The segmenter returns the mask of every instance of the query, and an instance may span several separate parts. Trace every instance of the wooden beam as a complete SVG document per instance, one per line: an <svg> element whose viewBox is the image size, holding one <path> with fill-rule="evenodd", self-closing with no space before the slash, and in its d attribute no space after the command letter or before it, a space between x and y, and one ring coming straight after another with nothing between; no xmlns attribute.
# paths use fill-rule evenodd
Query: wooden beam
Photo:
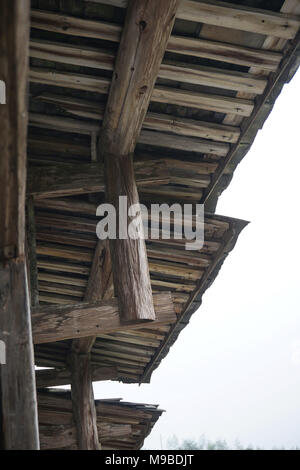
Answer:
<svg viewBox="0 0 300 470"><path fill-rule="evenodd" d="M277 52L273 52L231 44L214 41L172 35L167 45L167 51L185 55L190 55L249 67L256 66L268 71L276 71L282 58L282 54ZM32 10L31 26L35 28L83 37L89 37L107 40L115 42L119 42L121 33L121 27L113 24L82 19L51 12Z"/></svg>
<svg viewBox="0 0 300 470"><path fill-rule="evenodd" d="M75 445L77 449L77 430L75 424L53 424L49 425L45 424L40 424L39 427L41 450L50 450L59 449Z"/></svg>
<svg viewBox="0 0 300 470"><path fill-rule="evenodd" d="M291 15L261 9L246 7L229 3L217 1L201 2L186 0L182 0L177 10L176 17L184 20L209 24L261 34L290 39L294 38L299 27L299 17ZM85 35L90 34L85 37L95 37L95 34L101 37L106 34L106 40L118 41L120 36L120 27L114 25L100 26L98 22L92 21L87 32L84 25L84 20L73 17L71 22L63 15L56 15L60 18L57 22L49 21L49 25L54 31L66 34ZM32 26L37 28L43 13L36 10L35 9L32 13ZM119 6L120 0L105 0L101 3L106 3ZM125 1L121 7L126 8Z"/></svg>
<svg viewBox="0 0 300 470"><path fill-rule="evenodd" d="M71 376L71 386L72 406L73 416L77 432L77 441L79 450L100 450L101 448L99 441L97 426L97 419L94 399L91 372L90 354L83 354L78 350L76 349L76 345L73 344L73 349L70 356Z"/></svg>
<svg viewBox="0 0 300 470"><path fill-rule="evenodd" d="M145 130L141 132L138 142L142 144L153 146L165 147L169 149L174 149L189 152L202 153L216 155L221 157L226 156L230 148L229 144L225 143L213 142L193 137L187 137L171 135L155 131Z"/></svg>
<svg viewBox="0 0 300 470"><path fill-rule="evenodd" d="M6 344L6 364L1 365L1 414L3 434L3 445L5 449L38 449L39 445L33 352L31 331L29 298L24 256L25 226L26 147L27 135L27 101L26 97L28 72L29 38L29 1L3 0L1 4L0 27L0 79L6 83L6 104L0 104L0 211L1 215L0 234L0 339Z"/></svg>
<svg viewBox="0 0 300 470"><path fill-rule="evenodd" d="M107 300L112 298L114 293L111 260L108 241L99 240L97 243L93 259L93 261L87 286L84 299L87 302L96 302L102 300ZM89 353L91 350L95 341L96 337L94 334L93 336L81 338L73 340L73 347L82 353Z"/></svg>
<svg viewBox="0 0 300 470"><path fill-rule="evenodd" d="M45 388L59 386L67 385L71 384L71 372L70 368L65 369L54 369L36 370L36 382L37 388ZM119 374L117 368L113 366L106 367L102 367L92 366L91 375L93 381L118 380Z"/></svg>
<svg viewBox="0 0 300 470"><path fill-rule="evenodd" d="M148 112L143 123L143 128L146 129L172 133L176 135L201 138L228 143L236 142L239 136L240 132L238 127L184 118L180 118L176 116ZM77 100L68 99L66 104L64 96L58 95L44 95L38 98L44 101L54 103L62 109L76 116L80 117L85 114L92 119L97 120L97 124L76 119L59 116L55 116L36 113L31 113L29 116L30 125L36 127L60 130L66 132L72 132L82 134L88 134L96 129L99 133L99 126L98 121L103 119L104 111L102 114L98 107L94 108L96 104L82 100ZM160 142L159 134L155 140Z"/></svg>
<svg viewBox="0 0 300 470"><path fill-rule="evenodd" d="M34 307L38 305L39 301L38 278L37 258L36 253L36 232L35 219L34 202L32 197L29 197L27 201L27 252L29 268L30 283L30 293L31 305Z"/></svg>
<svg viewBox="0 0 300 470"><path fill-rule="evenodd" d="M116 208L117 218L119 214L119 196L126 196L128 207L139 204L139 199L134 174L132 155L148 108L151 96L165 50L175 19L178 0L166 0L162 2L158 0L132 0L128 6L105 112L99 146L99 158L104 160L105 168L107 201ZM154 320L155 316L145 242L140 236L136 239L128 238L124 239L110 240L110 249L112 260L115 293L118 298L121 320L125 323L135 322L139 320ZM118 222L124 226L131 221L127 216L125 221ZM136 218L136 222L142 224L141 212Z"/></svg>
<svg viewBox="0 0 300 470"><path fill-rule="evenodd" d="M207 39L197 39L188 37L172 35L167 47L167 51L184 55L192 56L244 66L248 67L257 66L266 71L276 71L282 58L282 54L277 52L272 52L233 44L229 44L222 42L206 40Z"/></svg>
<svg viewBox="0 0 300 470"><path fill-rule="evenodd" d="M258 77L252 74L232 71L210 67L206 67L175 61L166 61L168 62L162 63L158 74L158 78L172 80L199 85L214 87L249 93L261 94L266 86L267 82L265 78ZM33 39L30 46L30 56L39 59L88 67L105 70L113 70L115 56L111 53L97 50L97 49L86 48L73 45L67 45L57 42L52 42Z"/></svg>
<svg viewBox="0 0 300 470"><path fill-rule="evenodd" d="M170 324L176 321L172 298L169 292L154 294L153 299L157 319L148 324L137 320L135 324L125 325L121 323L117 299L113 299L94 303L83 303L68 305L60 305L40 306L32 311L32 323L34 343L39 344L89 336L104 334L119 331L125 331L129 329L149 328L153 328L158 325L166 324Z"/></svg>
<svg viewBox="0 0 300 470"><path fill-rule="evenodd" d="M41 445L41 450L53 449L61 449L72 446L77 449L78 448L76 427L72 424L42 424L39 426ZM97 425L99 438L100 440L107 440L116 439L132 435L132 426L129 424L99 423L98 421Z"/></svg>
<svg viewBox="0 0 300 470"><path fill-rule="evenodd" d="M190 21L197 22L255 33L289 39L294 38L300 25L299 18L294 16L261 9L257 9L235 5L221 1L204 1L198 2L189 0L185 0L180 3L178 10L178 18Z"/></svg>
<svg viewBox="0 0 300 470"><path fill-rule="evenodd" d="M27 192L36 199L57 197L95 192L104 192L105 188L104 177L104 169L102 163L88 163L86 164L68 164L31 168L28 175ZM163 160L152 160L135 162L134 167L136 177L138 185L143 185L163 183L167 183L171 180L168 175L169 171L165 161Z"/></svg>
<svg viewBox="0 0 300 470"><path fill-rule="evenodd" d="M162 103L176 104L176 105L196 108L225 113L229 113L244 116L249 116L254 106L254 101L250 100L206 93L202 93L163 86L156 86L153 90L150 101ZM33 82L55 86L60 86L73 89L78 89L105 94L107 94L109 89L110 80L83 74L76 74L69 72L60 72L50 69L31 67L29 79Z"/></svg>

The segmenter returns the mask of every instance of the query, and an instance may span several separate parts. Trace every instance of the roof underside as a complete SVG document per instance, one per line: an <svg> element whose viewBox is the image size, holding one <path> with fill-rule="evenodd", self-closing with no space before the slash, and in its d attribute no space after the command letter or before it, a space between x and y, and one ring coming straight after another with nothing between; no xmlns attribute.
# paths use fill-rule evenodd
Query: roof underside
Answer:
<svg viewBox="0 0 300 470"><path fill-rule="evenodd" d="M137 450L141 448L146 438L161 415L164 412L155 405L126 402L121 401L121 399L106 399L102 400L95 400L95 404L97 416L97 424L99 439L102 450ZM41 450L56 450L77 449L76 428L73 421L71 394L67 391L50 390L48 391L39 391L38 396L39 430L40 432Z"/></svg>
<svg viewBox="0 0 300 470"><path fill-rule="evenodd" d="M118 368L120 380L127 382L146 382L188 322L191 315L200 305L203 293L215 278L224 259L233 247L246 222L213 214L219 194L226 188L238 163L246 153L269 113L283 85L295 72L299 56L298 23L288 39L275 24L276 15L271 16L275 37L268 34L268 24L257 28L259 32L249 32L255 27L241 22L240 29L226 21L220 26L216 16L201 22L177 17L134 156L140 201L146 205L155 202L206 203L205 232L205 246L199 251L186 251L181 240L146 241L153 292L170 291L174 293L177 323L153 329L138 330L99 336L92 350L92 362L96 365L112 365ZM40 303L68 304L83 300L97 241L95 207L105 200L104 188L94 183L88 166L96 160L96 147L125 12L125 0L90 1L33 0L31 39L30 114L28 142L29 190L35 197L39 292ZM68 341L35 346L36 365L49 367L65 367L70 345ZM300 14L294 1L232 1L232 6L264 9L271 13L278 12ZM72 167L75 172L69 188L64 182ZM217 1L204 3L218 6ZM86 180L79 179L86 173Z"/></svg>

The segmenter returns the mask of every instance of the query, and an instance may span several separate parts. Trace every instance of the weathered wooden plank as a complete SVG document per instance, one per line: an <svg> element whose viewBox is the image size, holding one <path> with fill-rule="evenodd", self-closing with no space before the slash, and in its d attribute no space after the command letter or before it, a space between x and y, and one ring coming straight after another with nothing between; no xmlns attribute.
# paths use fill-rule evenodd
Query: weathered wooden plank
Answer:
<svg viewBox="0 0 300 470"><path fill-rule="evenodd" d="M191 152L210 154L221 156L225 156L228 152L230 148L229 144L226 143L212 142L198 138L192 137L187 137L171 135L155 131L143 130L140 135L138 141L140 144L144 144L153 146L166 147L168 148Z"/></svg>
<svg viewBox="0 0 300 470"><path fill-rule="evenodd" d="M113 297L114 292L111 260L108 241L99 240L96 246L89 278L85 294L84 300L88 302L94 302L102 300L107 300ZM94 335L89 337L81 338L73 340L73 347L74 347L81 352L90 353L96 338Z"/></svg>
<svg viewBox="0 0 300 470"><path fill-rule="evenodd" d="M236 72L210 67L203 67L190 64L185 64L182 62L169 61L161 64L158 74L158 78L160 78L199 85L221 88L237 91L259 94L263 92L268 80L246 73ZM111 53L100 51L93 49L53 42L38 40L35 39L31 41L30 53L31 57L51 61L107 70L113 70L115 56Z"/></svg>
<svg viewBox="0 0 300 470"><path fill-rule="evenodd" d="M248 67L257 66L267 71L276 71L282 58L282 53L271 52L253 48L202 39L198 39L181 36L172 35L167 47L167 51L186 55L210 59L214 60Z"/></svg>
<svg viewBox="0 0 300 470"><path fill-rule="evenodd" d="M241 99L218 95L202 93L197 93L185 90L174 89L169 87L157 86L153 91L151 98L151 100L155 102L175 104L179 106L191 107L224 113L229 113L244 116L249 116L254 108L254 102L251 100Z"/></svg>
<svg viewBox="0 0 300 470"><path fill-rule="evenodd" d="M276 70L282 58L282 54L218 42L172 35L167 45L167 51L211 59L250 67L257 66L265 70L274 71ZM55 13L42 11L32 10L32 27L67 34L83 37L89 37L119 42L121 34L121 27L107 23L82 19Z"/></svg>
<svg viewBox="0 0 300 470"><path fill-rule="evenodd" d="M294 37L299 26L299 19L298 17L261 9L243 6L225 2L208 0L208 2L204 0L200 2L188 0L182 0L177 11L176 17L182 19L190 21L210 24L235 29L290 39ZM128 7L128 0L90 0L99 3L103 3L116 6L122 8Z"/></svg>
<svg viewBox="0 0 300 470"><path fill-rule="evenodd" d="M40 424L39 429L40 440L41 450L54 449L60 449L68 446L77 445L77 430L75 424L51 424L53 425Z"/></svg>
<svg viewBox="0 0 300 470"><path fill-rule="evenodd" d="M95 192L103 192L105 188L103 163L89 163L87 164L67 164L56 166L50 166L31 168L28 175L28 180L27 193L33 195L35 199L57 197ZM141 185L164 183L168 183L170 180L168 168L164 160L147 160L149 161L137 162L134 165L135 174L138 186Z"/></svg>
<svg viewBox="0 0 300 470"><path fill-rule="evenodd" d="M158 74L158 78L160 78L198 85L213 87L229 90L258 94L262 94L267 84L267 80L248 73L236 72L209 67L206 67L172 61L172 62L163 63Z"/></svg>
<svg viewBox="0 0 300 470"><path fill-rule="evenodd" d="M41 424L39 428L41 444L41 450L69 448L71 446L78 449L76 427L72 424ZM98 434L100 441L105 440L116 439L132 435L132 425L128 424L117 424L102 422L104 423L97 423Z"/></svg>
<svg viewBox="0 0 300 470"><path fill-rule="evenodd" d="M239 128L225 125L183 118L165 114L152 113L148 112L143 123L143 129L155 130L185 136L201 138L230 143L236 142L240 134ZM56 104L65 110L79 116L83 113L87 113L90 118L97 120L97 124L76 119L35 113L30 113L29 118L30 124L35 127L54 129L82 134L88 134L92 131L99 130L98 120L103 118L104 112L96 108L94 113L90 108L95 104L81 100L75 100L72 107L72 99L68 99L68 104L65 103L65 98L60 95L48 95L39 97L44 101L48 101Z"/></svg>
<svg viewBox="0 0 300 470"><path fill-rule="evenodd" d="M36 382L37 388L43 388L59 386L67 385L71 384L71 369L46 369L44 370L36 370ZM91 371L92 381L113 380L117 380L119 376L117 368L112 366L106 367L99 367L93 366Z"/></svg>
<svg viewBox="0 0 300 470"><path fill-rule="evenodd" d="M30 283L30 297L32 306L37 306L39 302L38 291L38 273L36 251L36 236L35 215L33 198L29 197L27 201L27 250L29 267Z"/></svg>
<svg viewBox="0 0 300 470"><path fill-rule="evenodd" d="M146 323L139 320L134 324L126 325L122 324L120 319L119 312L118 303L116 299L98 302L94 304L84 303L71 305L49 306L41 306L33 310L32 316L33 336L35 344L59 341L64 339L68 339L92 336L96 333L101 334L110 333L116 331L124 331L133 329L146 328ZM166 292L159 294L154 294L153 298L156 315L156 320L150 322L148 326L152 327L163 324L173 323L177 319L174 311L172 299L170 293Z"/></svg>
<svg viewBox="0 0 300 470"><path fill-rule="evenodd" d="M97 421L93 390L91 375L90 355L81 353L73 343L70 357L71 375L71 386L72 406L73 416L77 432L77 441L79 450L100 450L101 448L99 441L97 425Z"/></svg>
<svg viewBox="0 0 300 470"><path fill-rule="evenodd" d="M78 74L70 72L61 72L51 69L32 67L31 66L29 76L30 81L34 83L47 84L64 87L75 89L79 89L86 90L99 93L107 94L109 89L110 84L110 80L85 74Z"/></svg>
<svg viewBox="0 0 300 470"><path fill-rule="evenodd" d="M200 93L168 87L156 86L151 95L151 102L167 103L219 112L235 114L245 116L249 116L253 110L254 104L252 100L241 99L224 96L205 93ZM49 70L35 67L30 69L29 81L56 86L61 86L73 89L79 89L106 94L108 93L110 80L89 75L83 74L77 74L69 72L60 72L53 70ZM109 104L111 108L113 104ZM129 140L129 133L127 138Z"/></svg>
<svg viewBox="0 0 300 470"><path fill-rule="evenodd" d="M6 85L6 104L0 104L0 212L1 216L0 233L0 339L5 343L6 363L1 365L0 392L1 400L2 444L5 449L38 449L39 445L33 352L31 331L29 298L24 256L25 228L26 145L27 135L27 103L26 96L28 72L29 38L29 1L3 0L1 4L0 27L0 77Z"/></svg>
<svg viewBox="0 0 300 470"><path fill-rule="evenodd" d="M4 434L4 448L17 450L24 449L39 449L34 369L34 361L31 332L30 317L30 310L26 271L23 258L0 263L0 340L5 342L6 358L6 364L1 365L1 377L2 415Z"/></svg>
<svg viewBox="0 0 300 470"><path fill-rule="evenodd" d="M178 10L178 17L185 20L192 21L251 32L256 33L290 39L294 38L298 30L300 23L299 18L284 14L265 10L239 6L224 2L207 2L203 1L199 2L189 0L185 0L180 3Z"/></svg>
<svg viewBox="0 0 300 470"><path fill-rule="evenodd" d="M152 92L171 31L174 23L178 1L174 0L159 1L133 0L128 6L105 112L99 146L99 158L103 159L105 166L107 201L114 206L119 217L119 196L126 196L128 207L133 206L138 207L139 199L134 174L132 155L148 108ZM120 237L116 240L110 240L110 249L112 261L115 292L119 302L120 316L123 322L130 323L138 320L154 320L155 316L145 242L139 235L136 239ZM125 221L119 221L119 225L127 225L131 218L127 217ZM142 223L140 212L136 218L136 223Z"/></svg>

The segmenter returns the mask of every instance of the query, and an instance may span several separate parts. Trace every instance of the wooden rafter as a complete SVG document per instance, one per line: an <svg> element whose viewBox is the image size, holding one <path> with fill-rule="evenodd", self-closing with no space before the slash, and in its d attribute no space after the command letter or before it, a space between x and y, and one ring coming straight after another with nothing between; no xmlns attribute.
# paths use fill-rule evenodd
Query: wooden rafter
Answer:
<svg viewBox="0 0 300 470"><path fill-rule="evenodd" d="M102 126L101 138L99 145L99 158L104 160L105 168L107 201L116 208L117 218L119 214L119 196L126 196L128 207L139 204L139 199L134 174L132 155L146 114L159 69L174 22L177 8L177 0L154 1L140 0L133 0L128 6L107 103ZM110 240L110 248L112 260L115 293L118 298L121 318L123 322L131 323L137 320L154 320L155 316L145 242L142 237L135 239L130 238L124 239ZM135 220L141 224L141 213ZM129 218L120 224L128 224Z"/></svg>

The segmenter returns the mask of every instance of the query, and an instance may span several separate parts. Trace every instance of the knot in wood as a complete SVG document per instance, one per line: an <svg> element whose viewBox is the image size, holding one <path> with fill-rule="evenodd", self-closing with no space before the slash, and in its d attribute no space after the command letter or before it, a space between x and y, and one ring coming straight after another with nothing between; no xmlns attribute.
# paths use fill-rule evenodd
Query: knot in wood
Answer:
<svg viewBox="0 0 300 470"><path fill-rule="evenodd" d="M139 27L141 32L144 31L147 25L147 23L143 20L142 19L139 23Z"/></svg>
<svg viewBox="0 0 300 470"><path fill-rule="evenodd" d="M143 86L139 89L139 93L140 95L145 94L147 90L147 86L145 86L147 85Z"/></svg>

